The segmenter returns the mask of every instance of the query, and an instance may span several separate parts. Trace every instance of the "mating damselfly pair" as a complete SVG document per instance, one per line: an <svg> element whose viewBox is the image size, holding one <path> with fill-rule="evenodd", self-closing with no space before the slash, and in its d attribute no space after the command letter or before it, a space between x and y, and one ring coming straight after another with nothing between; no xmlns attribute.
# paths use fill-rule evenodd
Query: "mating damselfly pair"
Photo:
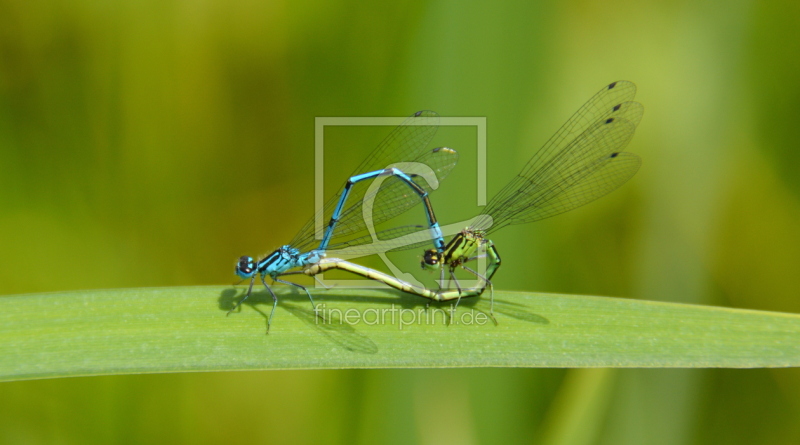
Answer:
<svg viewBox="0 0 800 445"><path fill-rule="evenodd" d="M325 204L320 215L315 215L290 242L259 261L247 256L241 257L236 267L237 276L250 281L247 293L228 313L234 310L250 296L257 275L274 300L268 320L268 333L277 303L277 296L266 282L266 278L303 289L314 307L313 297L305 286L282 279L285 275L302 274L313 276L332 269L344 270L433 301L456 301L456 307L461 298L480 296L488 286L490 290L490 314L493 318L493 277L500 265L500 257L488 234L505 226L536 221L569 211L604 196L622 185L638 171L641 161L637 155L621 151L629 142L643 115L643 106L633 100L637 88L629 81L619 81L607 85L580 108L533 156L524 167L487 205L484 212L476 217L470 225L445 243L429 195L457 164L458 153L450 148L426 148L438 129L438 116L430 111L417 112L392 131L350 176L342 190ZM439 290L417 286L384 273L337 258L326 258L327 253L346 248L348 253L363 256L418 247L431 242L434 247L425 251L421 263L423 269L439 270ZM420 231L420 226L400 226L377 233L381 243L375 243L373 234L357 237L360 233L397 216L420 202L424 203L427 231ZM454 275L459 268L477 277L477 286L463 289ZM329 222L320 241L316 237L315 222L320 216ZM477 271L467 264L481 257L488 258L486 271ZM366 188L361 182L382 177L381 186ZM446 272L455 288L441 288ZM412 173L408 166L428 166Z"/></svg>

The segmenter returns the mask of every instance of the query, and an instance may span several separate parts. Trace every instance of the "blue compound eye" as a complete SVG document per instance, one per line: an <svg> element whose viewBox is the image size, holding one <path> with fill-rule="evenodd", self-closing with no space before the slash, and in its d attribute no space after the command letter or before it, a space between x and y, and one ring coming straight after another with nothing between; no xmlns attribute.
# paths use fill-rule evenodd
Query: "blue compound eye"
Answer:
<svg viewBox="0 0 800 445"><path fill-rule="evenodd" d="M237 275L244 277L248 277L252 275L255 268L254 263L252 258L247 256L242 256L239 260L236 267L236 271Z"/></svg>

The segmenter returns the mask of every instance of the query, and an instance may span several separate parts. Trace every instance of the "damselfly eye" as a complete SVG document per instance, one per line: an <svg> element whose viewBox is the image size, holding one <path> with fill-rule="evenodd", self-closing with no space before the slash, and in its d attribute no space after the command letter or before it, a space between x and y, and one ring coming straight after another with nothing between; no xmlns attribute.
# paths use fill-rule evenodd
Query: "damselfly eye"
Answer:
<svg viewBox="0 0 800 445"><path fill-rule="evenodd" d="M242 256L239 260L236 269L236 273L240 275L244 274L248 274L252 273L254 267L253 258L246 256Z"/></svg>
<svg viewBox="0 0 800 445"><path fill-rule="evenodd" d="M423 258L423 262L428 265L435 265L439 263L439 256L438 252L434 249L430 249L426 251L425 252Z"/></svg>

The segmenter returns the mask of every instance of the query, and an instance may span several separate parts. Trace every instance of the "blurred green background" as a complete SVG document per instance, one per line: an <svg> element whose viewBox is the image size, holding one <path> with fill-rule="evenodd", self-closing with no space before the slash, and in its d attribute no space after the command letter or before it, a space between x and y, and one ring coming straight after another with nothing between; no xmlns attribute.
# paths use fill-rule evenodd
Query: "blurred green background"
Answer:
<svg viewBox="0 0 800 445"><path fill-rule="evenodd" d="M169 1L0 1L0 294L77 289L231 283L237 256L265 254L290 239L312 213L315 116L403 116L424 108L446 115L487 117L490 198L573 111L605 84L622 78L636 82L646 115L629 148L645 160L638 175L614 194L576 211L532 225L509 227L493 236L505 261L494 282L498 288L616 296L800 313L800 174L800 34L798 1L763 1L471 2ZM792 444L800 442L800 373L796 370L641 370L469 369L461 370L362 370L183 374L61 379L0 384L0 443L218 442L263 440L278 443L522 442L552 444ZM463 156L458 171L432 199L445 224L475 214L473 133L443 128L434 144L456 147ZM325 161L326 191L330 195L389 129L333 130ZM401 263L416 269L417 251ZM420 221L414 210L403 221Z"/></svg>

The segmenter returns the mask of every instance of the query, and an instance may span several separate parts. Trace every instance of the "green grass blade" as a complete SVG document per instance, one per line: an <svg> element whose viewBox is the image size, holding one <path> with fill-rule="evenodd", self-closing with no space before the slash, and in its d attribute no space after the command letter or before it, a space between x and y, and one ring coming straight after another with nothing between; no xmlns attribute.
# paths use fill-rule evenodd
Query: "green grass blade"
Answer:
<svg viewBox="0 0 800 445"><path fill-rule="evenodd" d="M435 322L426 322L423 299L386 290L314 290L316 301L327 312L328 323L317 321L305 296L276 285L280 301L269 336L264 334L271 303L264 292L255 293L240 311L224 315L243 290L230 287L189 287L103 290L0 297L0 380L131 373L308 368L433 367L523 366L528 367L775 367L800 365L800 315L600 297L506 292L495 292L496 327L486 316L489 306L487 298L462 300L452 326L444 326L444 311L427 311Z"/></svg>

